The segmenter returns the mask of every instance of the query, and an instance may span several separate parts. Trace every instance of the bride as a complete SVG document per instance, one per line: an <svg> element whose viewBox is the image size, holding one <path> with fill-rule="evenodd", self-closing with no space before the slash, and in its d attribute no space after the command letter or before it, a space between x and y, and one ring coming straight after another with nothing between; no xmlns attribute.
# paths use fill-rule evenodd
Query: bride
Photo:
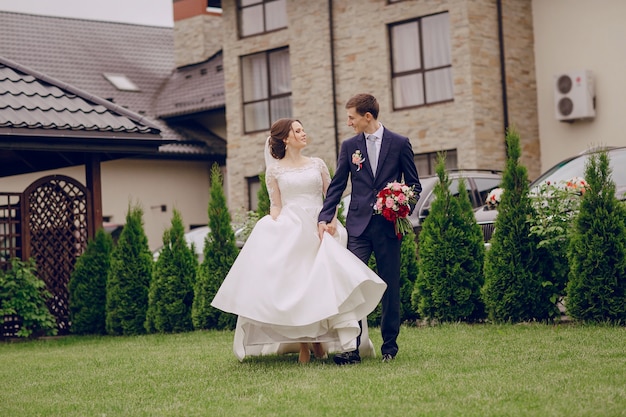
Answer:
<svg viewBox="0 0 626 417"><path fill-rule="evenodd" d="M211 304L218 309L238 315L233 348L235 356L241 361L247 356L299 352L299 362L309 362L311 349L317 358L324 358L328 352L343 352L357 349L357 337L361 338L360 351L362 356L375 356L374 349L368 335L366 316L378 305L387 285L360 260L346 249L347 233L340 225L333 236L326 234L320 243L317 225L317 217L330 181L329 169L321 159L303 156L300 151L307 145L307 136L301 123L292 119L279 119L272 126L266 145L266 182L271 204L270 214L259 220L221 286Z"/></svg>

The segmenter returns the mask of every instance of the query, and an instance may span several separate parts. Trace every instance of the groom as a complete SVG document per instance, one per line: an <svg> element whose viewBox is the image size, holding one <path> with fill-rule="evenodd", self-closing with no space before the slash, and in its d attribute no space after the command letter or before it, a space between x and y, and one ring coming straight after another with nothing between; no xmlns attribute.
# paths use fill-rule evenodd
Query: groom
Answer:
<svg viewBox="0 0 626 417"><path fill-rule="evenodd" d="M342 143L335 174L328 189L325 201L318 219L318 229L321 239L326 231L333 235L336 227L335 212L351 176L351 199L346 220L346 227L348 234L348 249L367 264L373 251L375 256L379 276L386 282L387 288L382 298L381 332L383 341L381 348L382 362L389 362L394 359L398 351L397 339L400 328L400 252L401 242L394 231L394 223L387 220L381 215L374 214L374 205L378 192L390 182L403 180L407 185L413 186L418 199L421 189L411 144L408 138L387 130L378 120L379 104L374 96L367 94L358 94L350 99L345 106L347 110L347 124L354 129L356 136L346 140ZM360 363L361 359L359 353L360 337L357 337L357 350L337 354L334 358L335 363L339 365Z"/></svg>

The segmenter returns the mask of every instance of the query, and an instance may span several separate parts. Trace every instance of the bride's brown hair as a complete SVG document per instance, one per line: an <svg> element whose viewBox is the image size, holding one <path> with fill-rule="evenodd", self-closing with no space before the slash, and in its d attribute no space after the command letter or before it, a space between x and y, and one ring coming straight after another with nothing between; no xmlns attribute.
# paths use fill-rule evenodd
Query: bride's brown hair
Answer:
<svg viewBox="0 0 626 417"><path fill-rule="evenodd" d="M286 145L285 141L292 130L292 125L295 121L301 123L298 119L282 118L274 122L270 130L270 134L269 147L272 157L276 159L282 159L285 157L286 149Z"/></svg>

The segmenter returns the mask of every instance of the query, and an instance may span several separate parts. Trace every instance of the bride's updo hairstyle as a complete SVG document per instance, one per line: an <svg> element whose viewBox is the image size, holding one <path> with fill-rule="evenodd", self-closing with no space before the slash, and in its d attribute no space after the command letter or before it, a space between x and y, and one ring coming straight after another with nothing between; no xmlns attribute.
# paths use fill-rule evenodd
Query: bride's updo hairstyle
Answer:
<svg viewBox="0 0 626 417"><path fill-rule="evenodd" d="M292 125L295 121L301 123L298 119L282 118L274 122L270 130L269 146L272 157L279 160L285 158L286 149L286 145L285 141L288 137L290 132L292 131Z"/></svg>

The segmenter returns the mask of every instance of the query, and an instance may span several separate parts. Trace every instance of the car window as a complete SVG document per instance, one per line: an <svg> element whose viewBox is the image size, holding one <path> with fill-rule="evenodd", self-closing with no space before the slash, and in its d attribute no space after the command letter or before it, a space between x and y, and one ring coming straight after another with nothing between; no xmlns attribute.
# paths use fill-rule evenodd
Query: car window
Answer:
<svg viewBox="0 0 626 417"><path fill-rule="evenodd" d="M474 203L474 207L478 207L484 205L487 197L492 190L496 188L500 185L501 179L499 178L485 178L477 177L473 178L479 195L479 201Z"/></svg>
<svg viewBox="0 0 626 417"><path fill-rule="evenodd" d="M430 210L432 203L436 197L434 191L434 187L433 187L422 207L422 211L426 210ZM454 178L456 179L451 179L450 183L450 187L449 187L451 195L456 197L459 193L458 187L459 183L458 179ZM468 180L465 181L466 189L467 194L468 192L468 196L472 202L471 193L472 195L471 186Z"/></svg>

